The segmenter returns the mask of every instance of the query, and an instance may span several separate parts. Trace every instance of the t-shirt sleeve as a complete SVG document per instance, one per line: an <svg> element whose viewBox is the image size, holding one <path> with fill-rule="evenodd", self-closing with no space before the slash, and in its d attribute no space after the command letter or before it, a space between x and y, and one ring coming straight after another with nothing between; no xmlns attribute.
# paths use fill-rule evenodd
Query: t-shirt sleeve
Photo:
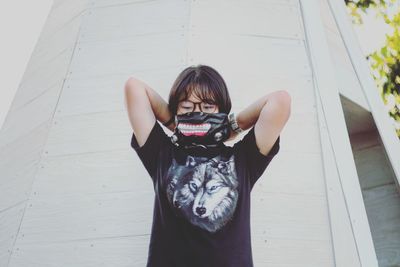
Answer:
<svg viewBox="0 0 400 267"><path fill-rule="evenodd" d="M161 154L161 150L166 148L170 141L169 137L164 131L158 122L157 119L147 139L143 145L139 147L136 137L134 133L132 133L131 143L131 147L135 150L139 158L142 162L148 173L154 181Z"/></svg>
<svg viewBox="0 0 400 267"><path fill-rule="evenodd" d="M257 146L255 137L254 126L247 132L243 139L235 143L234 147L239 157L243 162L242 166L246 169L246 173L250 174L249 175L251 186L253 186L259 178L264 172L267 167L276 154L279 152L280 146L280 134L275 142L273 146L267 155L262 154L259 150Z"/></svg>

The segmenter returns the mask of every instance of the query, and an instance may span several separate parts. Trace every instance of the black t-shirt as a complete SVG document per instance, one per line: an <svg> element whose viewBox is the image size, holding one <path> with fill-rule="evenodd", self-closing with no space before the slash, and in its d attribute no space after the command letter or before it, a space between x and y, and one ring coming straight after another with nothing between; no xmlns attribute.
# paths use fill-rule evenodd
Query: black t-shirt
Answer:
<svg viewBox="0 0 400 267"><path fill-rule="evenodd" d="M232 147L224 145L211 149L197 148L186 150L174 146L160 124L156 121L144 145L139 147L135 135L132 134L131 144L152 179L155 193L152 228L147 263L147 267L253 267L251 244L250 227L250 193L255 183L262 174L274 156L279 152L280 135L267 156L260 153L256 144L253 126L240 141L236 142Z"/></svg>

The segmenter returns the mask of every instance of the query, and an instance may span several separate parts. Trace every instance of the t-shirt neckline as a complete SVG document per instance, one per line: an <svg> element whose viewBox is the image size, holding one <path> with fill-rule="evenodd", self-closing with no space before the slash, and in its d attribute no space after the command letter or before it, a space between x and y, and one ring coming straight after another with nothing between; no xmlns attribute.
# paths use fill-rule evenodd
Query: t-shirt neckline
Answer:
<svg viewBox="0 0 400 267"><path fill-rule="evenodd" d="M204 157L211 158L217 156L221 154L225 151L226 147L223 143L215 147L207 147L209 148L199 147L187 148L179 147L175 147L178 153L191 156L200 157Z"/></svg>

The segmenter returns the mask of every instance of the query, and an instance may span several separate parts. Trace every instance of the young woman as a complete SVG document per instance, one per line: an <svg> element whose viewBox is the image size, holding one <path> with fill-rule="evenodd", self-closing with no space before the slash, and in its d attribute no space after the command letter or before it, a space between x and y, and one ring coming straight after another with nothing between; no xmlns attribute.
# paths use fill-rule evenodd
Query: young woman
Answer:
<svg viewBox="0 0 400 267"><path fill-rule="evenodd" d="M130 122L133 129L131 144L152 179L155 193L153 220L147 263L147 267L253 267L250 230L250 194L253 187L279 149L280 134L289 117L291 99L287 91L281 90L263 96L238 114L231 113L231 100L224 80L215 69L205 65L189 66L181 72L172 86L168 104L151 88L144 82L132 77L127 80L125 87L126 105ZM235 139L240 132L250 128L245 136L231 147L224 144L225 141ZM168 136L157 121L164 124L173 134Z"/></svg>

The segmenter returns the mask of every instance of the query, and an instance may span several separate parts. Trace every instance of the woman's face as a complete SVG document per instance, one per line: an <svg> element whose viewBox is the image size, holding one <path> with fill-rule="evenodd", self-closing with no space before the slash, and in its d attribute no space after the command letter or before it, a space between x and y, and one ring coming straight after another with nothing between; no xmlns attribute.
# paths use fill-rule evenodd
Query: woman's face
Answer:
<svg viewBox="0 0 400 267"><path fill-rule="evenodd" d="M192 94L191 94L188 99L179 102L177 112L178 115L193 111L194 112L214 113L218 113L219 109L218 105L214 103L203 101L196 96Z"/></svg>

